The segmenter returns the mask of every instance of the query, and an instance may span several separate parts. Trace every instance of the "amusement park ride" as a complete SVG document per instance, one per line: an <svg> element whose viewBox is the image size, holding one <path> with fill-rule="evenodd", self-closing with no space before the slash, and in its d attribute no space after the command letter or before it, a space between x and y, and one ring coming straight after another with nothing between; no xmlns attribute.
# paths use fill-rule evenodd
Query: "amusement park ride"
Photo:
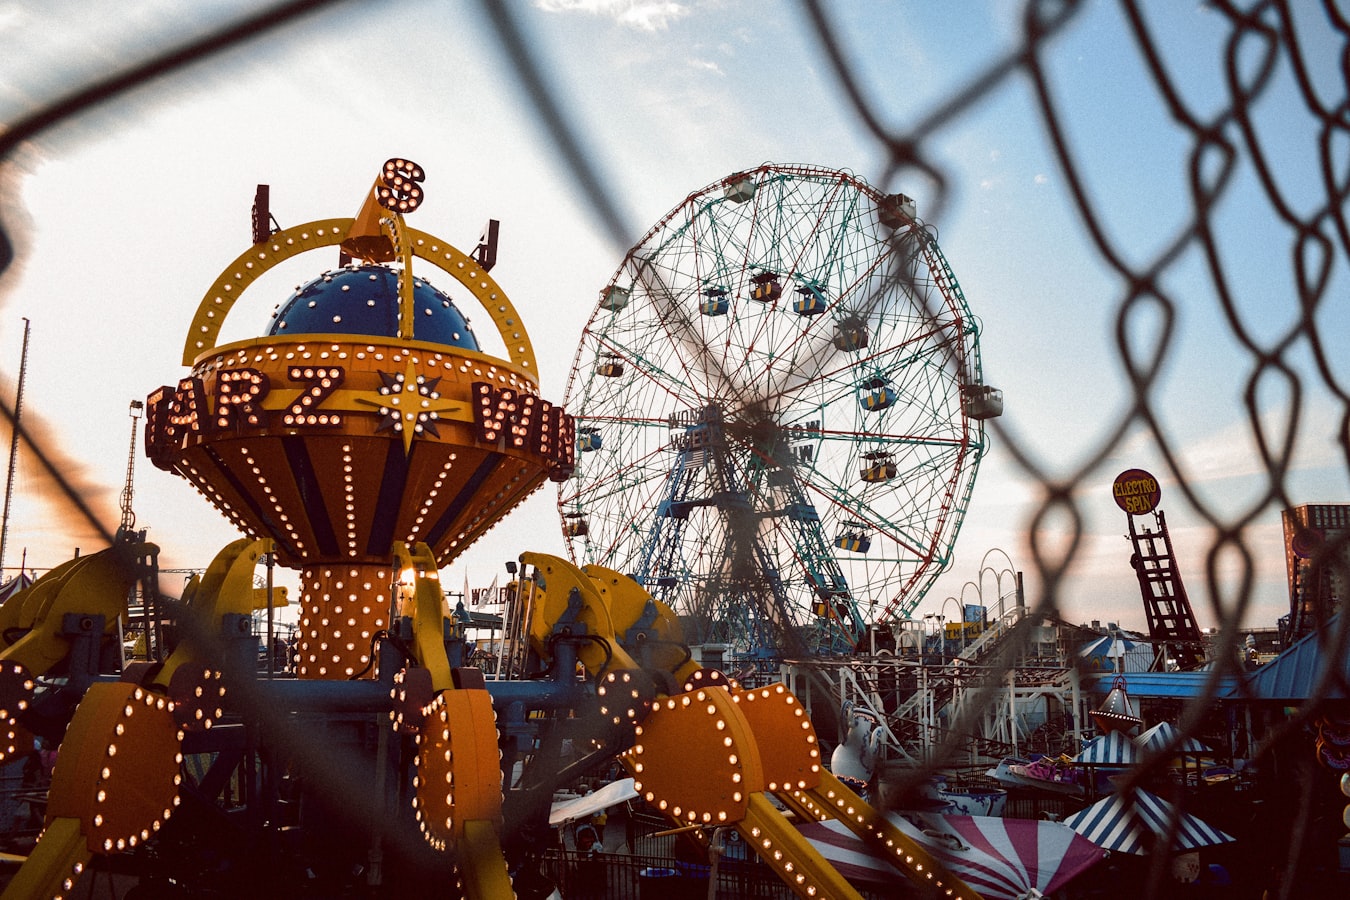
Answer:
<svg viewBox="0 0 1350 900"><path fill-rule="evenodd" d="M604 289L578 349L565 400L583 435L573 476L560 483L558 502L572 559L622 570L683 617L691 643L723 643L748 655L812 654L853 648L864 633L865 621L907 617L948 563L985 448L984 421L1002 413L1002 393L982 383L978 327L931 227L918 220L912 199L883 193L843 171L766 164L698 190L658 222L627 255Z"/></svg>
<svg viewBox="0 0 1350 900"><path fill-rule="evenodd" d="M1160 506L1161 492L1157 479L1150 473L1141 469L1129 469L1118 475L1113 483L1113 496L1119 508L1126 512L1133 551L1131 562L1138 581L1151 640L1155 642L1154 671L1165 671L1173 667L1182 670L1194 669L1204 660L1203 639L1177 565L1164 513ZM1135 522L1152 513L1154 526Z"/></svg>
<svg viewBox="0 0 1350 900"><path fill-rule="evenodd" d="M586 427L539 396L533 347L518 314L488 271L497 253L493 227L470 255L404 221L422 203L423 170L403 158L388 161L357 215L274 230L260 193L252 245L225 269L197 307L183 353L188 375L148 396L144 447L154 465L185 478L244 533L156 614L176 629L153 637L149 661L121 666L118 637L132 586L154 587L157 548L126 528L109 549L64 563L0 607L0 718L9 730L0 752L12 758L30 733L60 745L39 841L2 896L67 898L88 869L121 873L144 896L314 896L438 894L487 899L534 893L553 789L621 760L644 800L703 842L720 826L737 830L798 897L858 896L769 801L768 794L806 820L836 819L874 843L922 896L975 897L974 893L822 767L815 732L801 705L781 684L751 691L693 662L670 604L691 575L734 583L743 557L779 574L770 588L784 627L799 624L798 591L826 600L833 641L857 637L862 586L826 554L827 522L849 523L848 553L885 557L872 583L898 584L901 605L948 549L983 444L966 398L982 399L974 325L930 235L908 205L816 170L764 168L726 181L727 203L776 198L743 234L713 215L657 231L660 240L629 256L600 308L621 313L620 292L629 292L631 326L592 329L595 384L575 384ZM468 665L464 623L448 611L436 572L548 478L578 486L563 502L579 511L574 539L605 540L608 557L641 562L636 581L612 567L524 552L520 585L529 653L521 679L489 681ZM267 556L302 573L297 678L259 672L253 571ZM258 276L298 254L336 246L344 263L296 290L261 337L217 345L224 318ZM506 349L506 359L485 354L451 296L426 280L422 266L448 276L458 295L482 306ZM624 507L596 508L599 484L661 507L651 528L617 529ZM604 416L637 388L618 373L660 369L638 417ZM888 453L894 464L877 482L844 473L844 458ZM654 351L658 311L674 324L671 356L636 361L638 336ZM753 243L755 266L727 253L741 239L765 240L792 225L801 243ZM732 334L691 328L705 317L733 324L743 365L726 366ZM572 473L575 445L623 454ZM709 620L731 629L735 590L727 589ZM687 551L697 537L731 561L722 569ZM902 236L861 242L858 221ZM652 497L645 469L669 476ZM802 195L817 205L815 222L794 205ZM775 322L762 310L795 296ZM684 305L692 272L700 305ZM910 292L884 287L903 275ZM564 744L587 750L567 762ZM722 240L706 259L703 239Z"/></svg>

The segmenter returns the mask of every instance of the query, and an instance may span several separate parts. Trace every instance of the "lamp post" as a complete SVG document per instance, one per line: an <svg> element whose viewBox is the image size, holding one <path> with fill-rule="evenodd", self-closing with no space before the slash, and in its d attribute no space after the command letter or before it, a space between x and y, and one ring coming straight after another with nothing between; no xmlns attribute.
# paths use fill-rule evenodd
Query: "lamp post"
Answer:
<svg viewBox="0 0 1350 900"><path fill-rule="evenodd" d="M937 613L927 613L922 617L926 620L936 620L937 624L937 629L940 640L940 655L945 665L945 629L943 628L944 616L941 612Z"/></svg>
<svg viewBox="0 0 1350 900"><path fill-rule="evenodd" d="M993 574L997 593L998 611L999 618L1004 612L1003 603L1006 596L1002 584L1003 576L1009 576L1013 585L1013 592L1018 606L1024 605L1021 595L1021 578L1007 553L1000 548L991 548L982 557L980 569L977 574L978 585L977 590L983 586L985 573ZM997 568L988 562L989 557L994 554L1001 555L1006 565Z"/></svg>
<svg viewBox="0 0 1350 900"><path fill-rule="evenodd" d="M498 656L495 676L498 680L504 678L505 655L507 642L511 640L511 660L515 659L516 651L513 628L518 628L521 620L520 611L520 586L508 598L509 602L502 608L502 630L501 637L498 647ZM511 580L514 580L518 570L518 566L516 560L506 560L505 568Z"/></svg>

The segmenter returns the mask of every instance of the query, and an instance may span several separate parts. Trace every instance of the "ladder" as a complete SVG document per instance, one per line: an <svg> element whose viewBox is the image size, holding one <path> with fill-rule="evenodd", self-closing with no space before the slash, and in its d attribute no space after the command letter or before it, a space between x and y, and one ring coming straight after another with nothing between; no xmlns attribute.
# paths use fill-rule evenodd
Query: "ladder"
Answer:
<svg viewBox="0 0 1350 900"><path fill-rule="evenodd" d="M1165 670L1165 656L1170 651L1179 671L1193 669L1202 661L1202 639L1177 566L1163 512L1159 509L1154 512L1154 529L1143 525L1136 528L1136 516L1129 515L1130 536L1135 550L1131 562L1139 582L1151 639L1158 643L1158 656L1153 667L1157 670Z"/></svg>

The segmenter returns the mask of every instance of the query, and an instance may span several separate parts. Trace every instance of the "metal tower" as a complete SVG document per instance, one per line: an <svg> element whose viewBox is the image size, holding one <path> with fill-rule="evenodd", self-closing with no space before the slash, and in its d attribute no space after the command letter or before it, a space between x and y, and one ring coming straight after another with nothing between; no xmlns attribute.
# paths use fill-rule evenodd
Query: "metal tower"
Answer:
<svg viewBox="0 0 1350 900"><path fill-rule="evenodd" d="M12 434L2 520L0 520L0 577L3 577L3 564L7 540L11 501L15 476L20 432L20 425L28 352L30 329L30 321L24 317L24 334L15 403L12 418Z"/></svg>
<svg viewBox="0 0 1350 900"><path fill-rule="evenodd" d="M1135 550L1131 561L1140 585L1150 636L1158 645L1155 668L1165 670L1165 656L1170 652L1179 670L1194 669L1202 660L1202 638L1177 567L1163 511L1154 510L1154 528L1136 527L1136 515L1128 515L1130 535Z"/></svg>
<svg viewBox="0 0 1350 900"><path fill-rule="evenodd" d="M143 400L131 400L129 414L132 421L130 443L124 488L120 496L121 517L119 535L126 536L130 534L135 524L135 516L132 506L134 494L134 471L136 452L138 422L144 406Z"/></svg>

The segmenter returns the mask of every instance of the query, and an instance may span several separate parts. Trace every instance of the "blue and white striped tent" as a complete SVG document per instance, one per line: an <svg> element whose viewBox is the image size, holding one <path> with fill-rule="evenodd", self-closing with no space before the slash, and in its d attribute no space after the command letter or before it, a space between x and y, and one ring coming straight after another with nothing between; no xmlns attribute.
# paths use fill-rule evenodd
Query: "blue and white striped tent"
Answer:
<svg viewBox="0 0 1350 900"><path fill-rule="evenodd" d="M1175 827L1169 851L1186 851L1236 841L1233 837L1192 815L1179 811L1169 802L1147 791L1137 788L1125 794L1114 794L1065 819L1063 823L1096 845L1109 851L1144 855L1165 839Z"/></svg>
<svg viewBox="0 0 1350 900"><path fill-rule="evenodd" d="M1083 666L1092 671L1109 675L1119 670L1126 674L1147 672L1153 665L1153 650L1151 645L1133 641L1126 637L1120 632L1116 631L1089 642L1078 651L1078 656Z"/></svg>
<svg viewBox="0 0 1350 900"><path fill-rule="evenodd" d="M27 573L22 571L12 578L0 585L0 602L7 600L12 596L32 585L35 579Z"/></svg>
<svg viewBox="0 0 1350 900"><path fill-rule="evenodd" d="M1162 721L1138 735L1137 744L1147 753L1157 753L1169 746L1175 746L1175 754L1212 754L1213 750L1202 742L1192 737L1181 738L1178 729L1167 721Z"/></svg>
<svg viewBox="0 0 1350 900"><path fill-rule="evenodd" d="M1140 760L1139 749L1134 740L1121 731L1112 731L1096 737L1081 751L1074 758L1075 763L1087 765L1122 766L1132 765Z"/></svg>

